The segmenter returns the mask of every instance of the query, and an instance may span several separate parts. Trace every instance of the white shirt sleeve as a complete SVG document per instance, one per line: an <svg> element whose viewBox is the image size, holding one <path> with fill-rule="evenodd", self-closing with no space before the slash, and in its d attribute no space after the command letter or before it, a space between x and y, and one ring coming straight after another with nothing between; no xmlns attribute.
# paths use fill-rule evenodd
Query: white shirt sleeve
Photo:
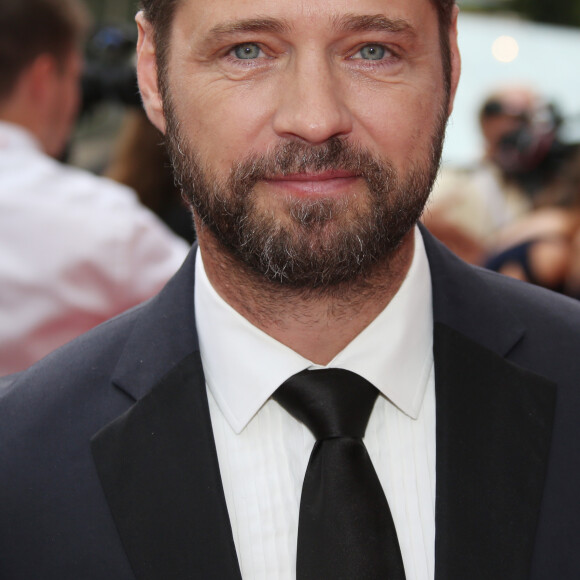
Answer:
<svg viewBox="0 0 580 580"><path fill-rule="evenodd" d="M23 369L61 345L98 324L156 294L179 267L188 252L188 244L169 230L161 220L141 204L132 190L107 179L60 164L33 148L0 148L0 376Z"/></svg>

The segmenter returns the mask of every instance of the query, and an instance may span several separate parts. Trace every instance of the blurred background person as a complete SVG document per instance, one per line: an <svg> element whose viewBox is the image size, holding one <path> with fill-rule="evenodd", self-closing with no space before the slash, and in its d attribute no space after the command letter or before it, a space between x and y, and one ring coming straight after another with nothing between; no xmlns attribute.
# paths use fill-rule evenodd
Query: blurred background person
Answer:
<svg viewBox="0 0 580 580"><path fill-rule="evenodd" d="M558 136L563 121L555 104L549 102L529 89L512 87L489 97L480 111L480 126L487 146L484 162L497 181L506 203L504 222L509 222L530 209L556 205L561 206L575 203L580 175L580 150L577 144L564 144Z"/></svg>
<svg viewBox="0 0 580 580"><path fill-rule="evenodd" d="M578 299L580 298L580 198L574 206L547 206L536 209L504 229L498 235L496 241L496 251L490 255L485 264L486 267L512 277L529 282Z"/></svg>
<svg viewBox="0 0 580 580"><path fill-rule="evenodd" d="M94 149L89 148L90 169L95 173L102 174L132 188L137 194L141 202L158 216L176 233L191 243L196 239L191 213L182 198L180 189L175 183L173 170L164 143L164 138L148 119L144 112L138 90L135 63L136 30L134 24L130 26L118 24L103 24L96 29L85 44L85 65L82 77L83 94L80 117L81 124L91 126L95 129L102 130L101 116L103 109L116 109L117 127L109 132L110 139L106 147L100 147L96 155ZM71 151L73 155L84 147L83 139L78 137Z"/></svg>
<svg viewBox="0 0 580 580"><path fill-rule="evenodd" d="M135 190L141 202L159 216L171 230L191 243L196 239L191 213L181 196L181 191L176 183L167 151L163 143L165 137L151 124L139 102L139 107L130 107L125 114L115 145L110 163L103 173L108 177L128 186Z"/></svg>
<svg viewBox="0 0 580 580"><path fill-rule="evenodd" d="M52 350L79 334L155 294L180 265L188 249L188 244L176 236L151 212L141 205L133 190L56 161L65 149L79 106L79 80L82 67L81 44L88 27L87 12L77 0L1 0L0 5L0 375L23 369Z"/></svg>
<svg viewBox="0 0 580 580"><path fill-rule="evenodd" d="M444 169L441 173L424 220L430 229L461 256L473 263L485 263L490 254L497 253L500 244L505 244L503 230L536 208L557 206L561 207L575 205L580 177L580 150L577 145L563 143L558 136L562 121L555 106L527 87L512 86L504 88L488 96L480 108L479 121L485 147L484 157L476 166L464 170Z"/></svg>
<svg viewBox="0 0 580 580"><path fill-rule="evenodd" d="M497 169L497 180L501 185L506 199L519 199L519 206L526 209L508 216L503 225L496 230L489 244L485 266L502 273L580 299L580 290L576 272L580 264L578 241L580 237L580 147L576 144L564 143L558 136L563 121L555 106L530 91L512 89L489 98L481 109L481 124L488 147L487 156Z"/></svg>

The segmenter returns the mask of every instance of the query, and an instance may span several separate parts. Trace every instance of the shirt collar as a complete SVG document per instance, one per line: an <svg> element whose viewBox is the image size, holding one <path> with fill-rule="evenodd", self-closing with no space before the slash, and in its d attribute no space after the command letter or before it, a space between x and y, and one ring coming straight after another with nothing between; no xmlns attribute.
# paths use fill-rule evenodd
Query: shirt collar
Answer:
<svg viewBox="0 0 580 580"><path fill-rule="evenodd" d="M42 149L39 140L29 131L19 125L5 121L0 120L0 150L5 149L19 149L36 150L41 151Z"/></svg>
<svg viewBox="0 0 580 580"><path fill-rule="evenodd" d="M234 431L239 434L278 387L293 374L308 368L321 368L271 337L253 325L220 297L211 285L204 270L201 253L198 248L195 283L195 304L197 329L204 372L207 384L222 413ZM343 368L363 376L397 407L412 418L417 418L421 407L432 363L432 343L433 329L430 273L424 245L419 230L415 227L415 248L411 267L397 294L380 314L328 364L326 368Z"/></svg>

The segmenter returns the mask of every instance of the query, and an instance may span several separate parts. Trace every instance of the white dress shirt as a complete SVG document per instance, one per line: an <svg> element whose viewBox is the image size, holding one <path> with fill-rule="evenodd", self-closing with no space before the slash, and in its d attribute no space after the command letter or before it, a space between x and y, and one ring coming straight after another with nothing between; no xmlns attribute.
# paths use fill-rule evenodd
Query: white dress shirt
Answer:
<svg viewBox="0 0 580 580"><path fill-rule="evenodd" d="M35 138L19 126L0 121L0 376L25 368L57 347L96 325L157 293L182 262L188 250L188 244L176 236L151 212L141 205L133 191L112 181L62 164L44 154Z"/></svg>
<svg viewBox="0 0 580 580"><path fill-rule="evenodd" d="M290 376L304 369L320 368L252 325L218 295L209 282L198 253L195 288L195 306L198 335L221 474L243 580L294 580L299 507L303 479L315 439L308 429L280 407L270 396ZM434 580L435 424L435 402L432 347L433 332L430 273L421 234L416 230L413 262L406 278L397 294L382 313L327 365L358 373L378 388L381 393L371 415L364 440L388 500L396 527L408 580Z"/></svg>

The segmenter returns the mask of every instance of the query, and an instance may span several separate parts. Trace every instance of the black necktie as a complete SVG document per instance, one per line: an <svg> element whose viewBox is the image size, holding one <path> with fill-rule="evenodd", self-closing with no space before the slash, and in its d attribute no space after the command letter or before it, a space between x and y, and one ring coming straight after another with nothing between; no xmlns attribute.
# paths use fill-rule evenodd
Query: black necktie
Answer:
<svg viewBox="0 0 580 580"><path fill-rule="evenodd" d="M338 369L324 369L298 373L286 381L274 394L274 398L291 414L306 425L317 439L310 458L303 485L300 509L297 554L297 580L405 580L405 574L395 528L387 501L362 439L378 393L375 387L354 372Z"/></svg>

